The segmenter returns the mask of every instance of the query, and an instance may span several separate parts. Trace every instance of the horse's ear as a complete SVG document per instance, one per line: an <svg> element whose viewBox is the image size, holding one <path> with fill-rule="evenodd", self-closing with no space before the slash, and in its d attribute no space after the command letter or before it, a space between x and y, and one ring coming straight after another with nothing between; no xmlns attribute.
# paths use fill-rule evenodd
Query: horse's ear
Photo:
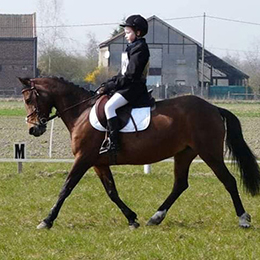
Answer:
<svg viewBox="0 0 260 260"><path fill-rule="evenodd" d="M28 78L22 78L18 77L19 81L25 86L30 86L30 79Z"/></svg>

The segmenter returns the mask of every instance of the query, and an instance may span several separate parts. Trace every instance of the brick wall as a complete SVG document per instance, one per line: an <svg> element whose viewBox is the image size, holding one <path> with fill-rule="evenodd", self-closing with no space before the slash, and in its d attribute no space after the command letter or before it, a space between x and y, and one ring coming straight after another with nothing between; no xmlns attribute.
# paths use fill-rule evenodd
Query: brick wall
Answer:
<svg viewBox="0 0 260 260"><path fill-rule="evenodd" d="M20 90L21 86L17 78L18 77L29 77L31 78L36 76L36 38L12 38L0 38L0 95L16 95L20 94Z"/></svg>

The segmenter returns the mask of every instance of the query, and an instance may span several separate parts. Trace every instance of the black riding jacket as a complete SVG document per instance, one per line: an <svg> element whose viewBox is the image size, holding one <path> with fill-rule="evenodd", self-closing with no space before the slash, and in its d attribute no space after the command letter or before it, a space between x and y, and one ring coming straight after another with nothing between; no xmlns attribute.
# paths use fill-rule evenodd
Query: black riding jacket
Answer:
<svg viewBox="0 0 260 260"><path fill-rule="evenodd" d="M113 78L114 80L116 92L120 93L132 106L136 107L149 106L150 104L149 98L146 85L146 76L148 68L150 55L148 46L146 43L145 38L140 38L135 41L127 46L126 50L129 62L124 75L119 74Z"/></svg>

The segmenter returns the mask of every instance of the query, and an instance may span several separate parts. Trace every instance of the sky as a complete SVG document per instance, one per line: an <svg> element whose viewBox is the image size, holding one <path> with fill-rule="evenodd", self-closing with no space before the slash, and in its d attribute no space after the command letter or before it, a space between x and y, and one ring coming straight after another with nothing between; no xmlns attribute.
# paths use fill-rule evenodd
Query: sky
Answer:
<svg viewBox="0 0 260 260"><path fill-rule="evenodd" d="M99 43L108 39L113 31L122 20L132 14L141 14L146 18L155 15L169 24L195 40L201 43L203 42L203 16L205 12L205 45L206 49L221 57L228 55L236 56L243 58L251 52L258 53L258 47L260 47L260 0L220 0L216 1L204 0L181 0L183 1L167 0L154 1L134 0L125 1L119 0L100 1L78 0L57 0L60 4L59 12L61 13L60 22L64 25L73 25L63 29L65 37L70 40L70 48L80 51L87 42L89 33L93 34ZM41 0L0 0L0 14L30 14L36 12L37 21L37 25L53 25L51 24L40 24L43 14L39 4ZM91 24L99 24L95 26L88 26ZM39 35L41 28L37 28ZM54 0L43 0L47 2Z"/></svg>

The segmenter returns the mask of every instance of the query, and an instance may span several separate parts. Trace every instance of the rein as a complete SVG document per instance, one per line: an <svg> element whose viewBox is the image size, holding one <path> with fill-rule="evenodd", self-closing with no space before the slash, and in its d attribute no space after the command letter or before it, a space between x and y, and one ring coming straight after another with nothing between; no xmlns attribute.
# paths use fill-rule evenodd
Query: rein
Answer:
<svg viewBox="0 0 260 260"><path fill-rule="evenodd" d="M75 104L65 109L61 112L58 112L57 109L55 115L51 116L50 118L51 118L50 120L56 117L61 117L61 115L69 110L70 110L82 104L91 100L97 99L104 94L97 94L95 95L90 97L81 101L81 102Z"/></svg>

